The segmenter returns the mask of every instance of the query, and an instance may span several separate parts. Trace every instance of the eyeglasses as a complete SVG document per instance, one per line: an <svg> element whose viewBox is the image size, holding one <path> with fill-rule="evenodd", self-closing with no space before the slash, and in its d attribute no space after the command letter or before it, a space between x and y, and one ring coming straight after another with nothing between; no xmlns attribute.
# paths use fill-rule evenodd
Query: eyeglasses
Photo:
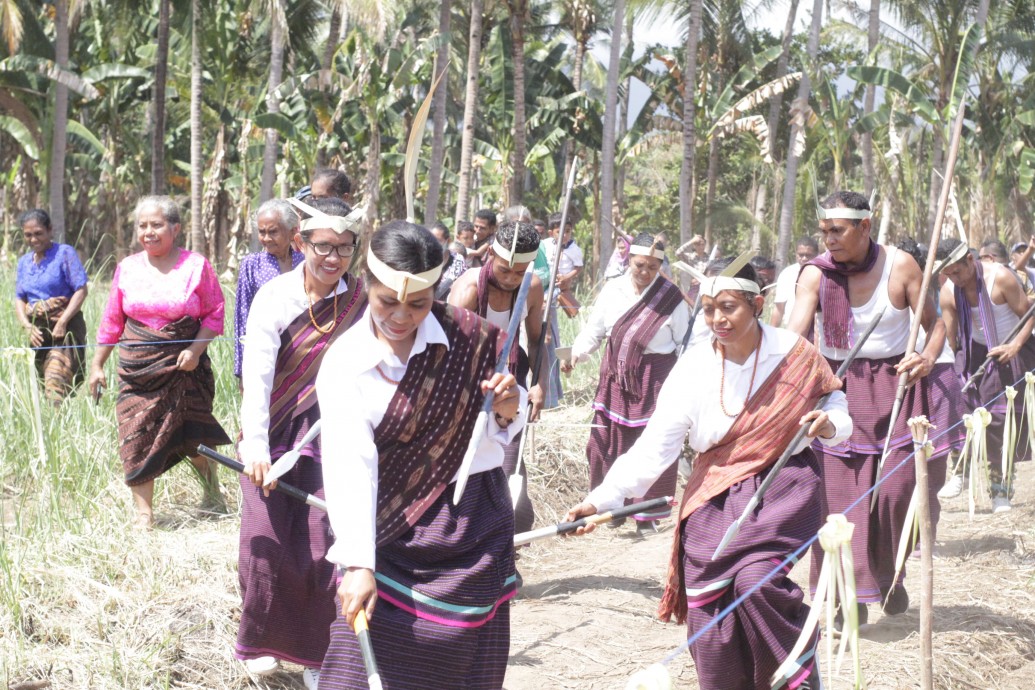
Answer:
<svg viewBox="0 0 1035 690"><path fill-rule="evenodd" d="M345 244L337 245L329 243L315 243L306 241L313 249L317 256L324 257L329 256L332 252L336 252L339 257L344 258L349 258L355 253L356 245L352 244Z"/></svg>

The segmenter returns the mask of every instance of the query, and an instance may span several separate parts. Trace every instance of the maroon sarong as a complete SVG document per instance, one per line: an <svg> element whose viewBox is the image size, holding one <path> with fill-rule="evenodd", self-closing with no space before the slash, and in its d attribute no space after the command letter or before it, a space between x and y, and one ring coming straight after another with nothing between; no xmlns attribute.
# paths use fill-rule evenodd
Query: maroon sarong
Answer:
<svg viewBox="0 0 1035 690"><path fill-rule="evenodd" d="M261 490L241 475L242 509L239 566L239 581L242 597L241 617L234 654L240 659L251 659L266 655L319 669L329 642L329 629L336 616L334 565L324 558L332 542L327 514L275 491L266 498ZM320 417L315 391L315 378L328 347L354 324L367 302L360 282L349 276L348 300L335 315L333 297L325 298L313 307L312 318L307 310L296 318L282 334L270 399L270 451L274 463L297 443ZM320 456L320 437L302 449L298 462L283 478L284 482L322 498L324 494ZM314 327L313 320L325 329L333 318L335 327L326 334Z"/></svg>
<svg viewBox="0 0 1035 690"><path fill-rule="evenodd" d="M131 319L127 320L119 347L118 372L120 383L116 409L120 446L126 484L131 486L146 483L168 470L184 458L196 455L199 443L214 447L231 443L230 439L211 412L216 387L208 352L202 354L198 366L191 372L178 371L176 364L179 353L187 347L186 341L195 338L200 328L200 320L186 316L157 330Z"/></svg>

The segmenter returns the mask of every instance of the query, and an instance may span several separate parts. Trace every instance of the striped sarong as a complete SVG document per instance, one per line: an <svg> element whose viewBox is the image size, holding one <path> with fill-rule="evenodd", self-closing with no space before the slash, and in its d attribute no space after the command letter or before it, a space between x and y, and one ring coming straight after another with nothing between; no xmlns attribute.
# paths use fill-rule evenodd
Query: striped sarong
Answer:
<svg viewBox="0 0 1035 690"><path fill-rule="evenodd" d="M212 414L215 385L210 359L205 352L194 371L186 372L176 369L178 354L189 345L183 342L195 338L200 328L200 320L186 316L157 330L128 318L119 347L119 392L116 407L120 446L126 484L131 486L146 483L168 470L185 457L196 455L199 443L214 447L229 444L231 440Z"/></svg>
<svg viewBox="0 0 1035 690"><path fill-rule="evenodd" d="M894 366L901 360L900 356L881 359L855 359L844 376L844 390L854 427L852 436L844 443L830 448L815 441L813 448L820 460L824 482L823 514L845 513L854 526L852 549L858 600L864 603L878 602L891 587L894 579L895 561L909 503L915 487L915 473L910 456L913 452L911 435L906 421L912 417L922 415L935 419L941 401L930 393L945 381L926 377L906 391L901 410L896 422L882 476L888 478L880 485L876 508L871 512L869 495L859 500L877 482L877 469L883 450L898 382ZM817 543L813 548L810 588L814 591L818 577L822 552ZM944 454L949 446L938 443L941 465L934 465L934 485L940 475L944 478ZM859 504L846 513L847 508L858 500ZM905 577L904 567L898 582Z"/></svg>
<svg viewBox="0 0 1035 690"><path fill-rule="evenodd" d="M665 380L677 361L677 356L673 354L647 354L639 358L641 389L637 398L623 391L617 380L611 377L601 376L593 405L594 417L586 452L588 462L591 489L599 486L616 459L629 450L642 433L656 407L657 399ZM677 463L673 463L655 482L643 497L630 499L627 503L659 497L675 495L677 476ZM636 520L652 520L668 517L672 510L667 507L648 514L636 514Z"/></svg>
<svg viewBox="0 0 1035 690"><path fill-rule="evenodd" d="M753 494L768 474L769 468L729 488L726 492L707 501L683 522L679 532L684 554L682 565L688 609L687 618L688 638L701 629L731 603L763 580L787 557L814 535L821 525L819 466L812 452L808 448L790 459L768 490L759 508L752 514L718 559L712 561L712 554L728 528L739 517ZM809 612L802 590L789 578L790 568L786 567L751 594L734 611L714 625L691 646L700 687L745 690L771 687L769 680L794 647ZM796 688L806 679L819 677L814 644L806 650L794 671L775 688Z"/></svg>
<svg viewBox="0 0 1035 690"><path fill-rule="evenodd" d="M235 654L240 660L269 655L312 668L320 667L329 642L329 628L336 615L334 600L336 588L333 565L324 558L333 541L327 514L275 491L267 497L242 474L242 515L240 541L239 574L242 602ZM361 285L349 275L349 301L336 316L333 297L321 300L313 309L312 318L307 310L296 318L282 334L270 399L270 450L274 463L295 445L321 416L315 393L315 379L327 348L358 319L367 301ZM284 476L282 481L322 498L324 494L321 463L321 445L319 437L303 448L297 464ZM324 326L335 318L335 328L325 335L313 326L313 321Z"/></svg>
<svg viewBox="0 0 1035 690"><path fill-rule="evenodd" d="M516 593L513 554L513 520L506 477L500 468L472 475L459 505L452 506L452 484L403 536L377 549L378 606L370 620L370 632L385 690L444 688L474 690L499 690L503 685L509 651L510 600ZM366 690L367 678L356 636L339 613L331 628L331 640L321 673L321 690Z"/></svg>
<svg viewBox="0 0 1035 690"><path fill-rule="evenodd" d="M34 303L27 316L33 326L40 329L43 339L39 348L35 348L35 365L38 377L43 381L46 397L56 406L83 380L85 355L86 325L81 311L69 320L64 338L57 342L53 335L53 328L64 313L70 299L60 296Z"/></svg>

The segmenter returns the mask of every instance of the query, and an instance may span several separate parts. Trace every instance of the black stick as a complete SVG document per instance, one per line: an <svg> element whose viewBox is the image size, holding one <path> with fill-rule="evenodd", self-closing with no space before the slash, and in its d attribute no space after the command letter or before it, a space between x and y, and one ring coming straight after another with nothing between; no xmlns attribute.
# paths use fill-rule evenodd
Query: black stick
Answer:
<svg viewBox="0 0 1035 690"><path fill-rule="evenodd" d="M295 499L326 512L327 508L324 500L279 480L274 489ZM245 470L243 463L217 452L203 444L198 446L198 453L243 475Z"/></svg>

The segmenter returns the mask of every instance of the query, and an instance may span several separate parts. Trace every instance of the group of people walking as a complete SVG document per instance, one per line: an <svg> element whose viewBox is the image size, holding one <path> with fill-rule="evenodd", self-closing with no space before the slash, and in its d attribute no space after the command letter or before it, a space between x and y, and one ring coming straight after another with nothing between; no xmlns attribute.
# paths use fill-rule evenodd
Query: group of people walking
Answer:
<svg viewBox="0 0 1035 690"><path fill-rule="evenodd" d="M663 239L646 232L629 239L624 266L602 288L567 356L555 364L556 327L545 314L582 265L557 218L548 244L524 209L509 209L502 222L476 216L471 268L443 226L434 232L404 220L384 223L364 245L343 174L325 171L299 199L272 200L260 206L254 221L264 251L242 260L237 288L234 365L242 395L237 453L243 465L239 572L242 608L235 653L255 676L274 672L282 660L302 665L306 687L363 688L368 681L353 623L361 611L371 619L371 637L386 688L501 688L508 658L510 603L519 585L512 534L531 528L535 515L526 489L511 497L508 476L523 475L521 431L558 397L555 369L568 372L603 347L587 455L590 493L566 517L572 520L643 498L674 495L685 441L695 454L680 507L660 616L686 623L701 687L766 687L795 644L808 613L803 593L784 571L770 579L772 567L815 535L825 515L848 510L861 618L871 602L890 615L907 610L909 601L893 563L914 484L912 471L896 471L913 445L904 420L921 413L949 429L968 406L992 397L1035 365L1031 323L1016 329L1029 301L1011 269L981 262L948 241L938 248L946 281L938 296L920 294L923 270L909 254L872 241L868 200L856 193L834 193L821 206L819 225L826 253L806 238L777 298L780 312L763 325L764 283L754 266L719 259L697 287L697 307L663 269L669 258ZM208 508L222 504L214 468L195 449L231 443L212 413L215 386L206 345L223 332L224 298L215 273L205 257L178 247L179 211L168 197L144 197L134 213L139 252L121 261L115 272L88 376L91 393L102 394L106 360L119 347L117 416L122 464L140 526L151 525L154 478L187 457L203 478ZM36 210L21 217L29 252L19 262L16 310L34 348L48 395L58 403L83 371L85 274L71 247L51 243L47 214ZM714 549L801 426L808 434L723 554L713 559ZM789 688L819 688L814 645L777 684ZM962 432L941 436L930 467L936 480L945 478L946 457L962 443ZM884 316L841 381L832 372L879 312ZM327 501L327 513L271 490L281 480ZM889 430L891 402L900 374L911 383L899 420ZM522 327L507 362L497 363L517 302ZM994 507L1008 508L1012 477L993 474ZM920 317L925 340L917 352L905 352L911 315ZM634 515L638 530L655 531L671 510ZM547 294L553 251L566 255L554 295ZM1002 408L993 408L990 455L1002 438ZM721 621L714 620L734 599L751 592L743 604ZM980 383L964 397L962 378L980 370ZM697 318L709 335L686 348ZM518 300L523 275L535 270L526 296ZM883 478L873 512L867 494ZM891 452L877 477L887 436ZM477 414L491 394L491 414Z"/></svg>

